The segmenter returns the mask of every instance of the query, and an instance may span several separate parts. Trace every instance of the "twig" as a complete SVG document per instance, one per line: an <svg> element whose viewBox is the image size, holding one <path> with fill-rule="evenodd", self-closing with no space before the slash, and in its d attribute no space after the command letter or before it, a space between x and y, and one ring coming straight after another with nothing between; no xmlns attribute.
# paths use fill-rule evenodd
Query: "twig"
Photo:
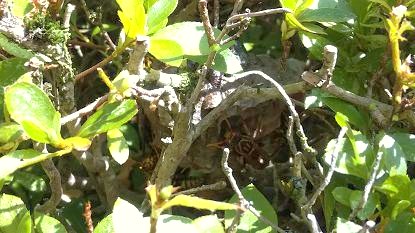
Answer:
<svg viewBox="0 0 415 233"><path fill-rule="evenodd" d="M378 101L370 98L359 96L349 91L343 89L337 86L330 81L326 86L319 86L319 82L320 83L325 81L319 75L312 72L307 71L302 74L303 80L312 85L316 87L320 87L323 90L333 95L338 98L364 108L368 110L371 114L375 121L380 125L384 125L387 117L388 119L391 115L393 110L393 106Z"/></svg>
<svg viewBox="0 0 415 233"><path fill-rule="evenodd" d="M316 218L314 214L309 213L306 217L307 217L308 221L310 224L312 233L322 233L322 232L319 226Z"/></svg>
<svg viewBox="0 0 415 233"><path fill-rule="evenodd" d="M297 130L297 134L299 137L304 151L308 152L312 154L316 154L316 151L312 147L308 145L307 138L305 134L298 114L293 103L292 102L290 98L282 86L277 82L266 74L261 71L248 71L238 75L239 76L258 75L262 77L264 79L270 82L278 91L287 105L292 117L293 117Z"/></svg>
<svg viewBox="0 0 415 233"><path fill-rule="evenodd" d="M124 43L120 48L113 51L110 55L100 62L84 71L83 71L75 76L75 82L76 82L93 72L98 68L102 67L110 62L119 55L128 47L130 43ZM135 41L130 41L133 42Z"/></svg>
<svg viewBox="0 0 415 233"><path fill-rule="evenodd" d="M382 161L383 154L382 152L378 152L374 162L373 165L371 173L369 177L369 179L365 186L363 194L361 200L360 200L358 205L352 212L349 216L349 219L353 219L358 213L359 211L363 209L366 204L375 181L380 165L381 159Z"/></svg>
<svg viewBox="0 0 415 233"><path fill-rule="evenodd" d="M231 225L227 230L227 232L236 232L241 217L244 211L243 209L247 209L248 210L252 213L260 220L269 225L273 228L278 232L283 233L285 233L285 231L277 226L277 225L264 217L251 205L250 204L244 197L238 186L236 181L232 174L232 168L229 167L228 162L229 154L230 152L228 148L224 148L223 151L222 159L221 163L222 165L222 169L224 173L228 179L230 183L232 188L236 194L238 198L239 202L239 206L243 207L238 209L235 217Z"/></svg>
<svg viewBox="0 0 415 233"><path fill-rule="evenodd" d="M193 188L175 193L171 196L174 196L182 194L187 195L201 192L206 191L222 190L223 189L226 187L226 182L222 180L215 183L206 185L203 185L199 187Z"/></svg>
<svg viewBox="0 0 415 233"><path fill-rule="evenodd" d="M104 38L112 50L116 50L116 46L108 34L104 29L102 25L100 17L99 18L98 22L92 20L91 17L89 10L85 1L86 0L79 0L81 4L81 8L82 8L88 20L92 25L97 26L100 28L100 31L104 37Z"/></svg>
<svg viewBox="0 0 415 233"><path fill-rule="evenodd" d="M85 115L88 114L94 110L98 107L102 105L108 98L108 94L101 97L100 97L93 102L81 109L69 115L67 115L61 118L61 125L64 125Z"/></svg>
<svg viewBox="0 0 415 233"><path fill-rule="evenodd" d="M93 233L94 229L91 213L91 205L90 201L86 201L88 202L84 203L84 209L83 216L84 216L87 229L87 233Z"/></svg>
<svg viewBox="0 0 415 233"><path fill-rule="evenodd" d="M219 16L220 10L220 1L218 0L214 0L213 15L214 15L213 19L214 19L213 27L218 28L218 27L220 20L220 14Z"/></svg>
<svg viewBox="0 0 415 233"><path fill-rule="evenodd" d="M233 11L232 9L231 16L237 15L236 14L242 9L244 2L244 0L236 0L234 4Z"/></svg>
<svg viewBox="0 0 415 233"><path fill-rule="evenodd" d="M137 37L133 50L130 55L128 64L127 69L128 70L130 74L139 75L143 75L144 73L144 59L146 54L147 54L149 46L149 37L145 36L139 36L141 37Z"/></svg>
<svg viewBox="0 0 415 233"><path fill-rule="evenodd" d="M200 14L207 37L209 45L210 46L211 46L217 43L216 42L213 29L211 24L210 21L207 6L207 0L199 0L199 4L198 6Z"/></svg>
<svg viewBox="0 0 415 233"><path fill-rule="evenodd" d="M64 14L63 21L63 28L68 29L70 26L70 19L72 14L75 9L75 5L68 3Z"/></svg>
<svg viewBox="0 0 415 233"><path fill-rule="evenodd" d="M252 17L264 16L266 15L282 13L289 13L293 12L290 9L286 8L281 8L269 9L261 11L255 12L251 12L239 14L236 14L242 6L243 2L244 1L236 1L234 7L234 9L231 15L232 15L227 21L225 25L225 26L216 40L217 43L222 45L230 41L226 39L222 41L223 37L233 28L236 26L234 25L235 21L238 21L248 20Z"/></svg>
<svg viewBox="0 0 415 233"><path fill-rule="evenodd" d="M317 189L315 191L311 198L307 203L307 204L302 207L304 208L307 213L309 209L311 209L317 199L327 186L330 182L336 166L338 156L342 145L341 141L345 135L347 131L347 127L342 127L339 134L337 138L337 142L331 156L331 160L329 169L326 174L324 179Z"/></svg>
<svg viewBox="0 0 415 233"><path fill-rule="evenodd" d="M60 203L63 192L61 181L61 176L58 170L55 166L51 158L50 158L41 162L42 167L49 179L49 183L51 191L51 195L49 199L42 205L36 207L35 209L40 212L45 213L51 213L55 211L58 204ZM48 152L45 145L38 144L38 145L34 147L40 148L43 147L42 153L43 153L47 154Z"/></svg>

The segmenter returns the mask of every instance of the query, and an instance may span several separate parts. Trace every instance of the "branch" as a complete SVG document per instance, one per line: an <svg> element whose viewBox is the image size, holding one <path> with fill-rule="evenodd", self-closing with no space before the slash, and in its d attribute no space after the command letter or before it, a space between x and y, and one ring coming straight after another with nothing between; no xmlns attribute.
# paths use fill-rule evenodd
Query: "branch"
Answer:
<svg viewBox="0 0 415 233"><path fill-rule="evenodd" d="M58 170L55 166L52 160L53 159L48 159L40 163L42 167L49 179L49 183L51 190L51 195L49 199L42 205L36 207L36 210L43 213L51 213L55 211L59 203L60 203L63 192L63 190L61 184L61 176Z"/></svg>
<svg viewBox="0 0 415 233"><path fill-rule="evenodd" d="M184 194L182 195L188 195L205 191L212 191L221 190L225 188L227 186L225 181L222 180L215 183L207 185L203 185L199 187L193 188L175 193L171 197Z"/></svg>

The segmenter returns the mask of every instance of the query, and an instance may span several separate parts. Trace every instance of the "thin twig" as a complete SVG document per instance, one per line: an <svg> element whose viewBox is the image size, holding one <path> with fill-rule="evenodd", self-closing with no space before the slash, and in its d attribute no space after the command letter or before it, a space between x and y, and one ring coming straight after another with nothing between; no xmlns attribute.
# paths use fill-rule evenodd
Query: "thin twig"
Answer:
<svg viewBox="0 0 415 233"><path fill-rule="evenodd" d="M41 162L42 167L49 179L49 183L51 191L51 195L49 199L42 205L36 207L35 209L40 212L45 213L51 213L55 211L58 204L60 203L63 192L61 180L61 176L58 170L55 166L51 158L50 158ZM35 148L41 149L43 153L47 154L48 152L45 144L38 144ZM40 148L43 147L43 149Z"/></svg>
<svg viewBox="0 0 415 233"><path fill-rule="evenodd" d="M285 231L277 226L277 225L261 215L260 212L255 209L244 197L238 186L236 181L232 174L232 168L229 167L228 162L229 154L230 152L228 148L224 148L222 158L221 165L222 163L222 169L225 175L228 179L230 183L232 188L236 194L239 201L239 205L243 208L239 208L235 217L231 225L227 230L227 232L236 232L239 224L240 219L245 210L242 209L247 209L252 213L260 220L269 225L277 231L281 233L285 233Z"/></svg>
<svg viewBox="0 0 415 233"><path fill-rule="evenodd" d="M210 22L207 6L207 0L199 0L199 4L198 6L200 14L207 37L209 45L210 46L216 44L214 32L212 26Z"/></svg>
<svg viewBox="0 0 415 233"><path fill-rule="evenodd" d="M108 98L108 94L101 97L100 97L93 102L81 109L75 112L65 116L61 118L61 125L64 125L85 115L88 114L94 110L98 107L102 105Z"/></svg>
<svg viewBox="0 0 415 233"><path fill-rule="evenodd" d="M203 185L199 187L193 188L175 193L171 196L173 196L182 195L180 194L186 195L193 194L205 191L210 191L221 190L225 188L226 186L226 182L222 180L215 183L206 185Z"/></svg>
<svg viewBox="0 0 415 233"><path fill-rule="evenodd" d="M342 127L339 134L337 138L337 142L331 156L331 160L329 169L326 174L324 179L317 189L315 191L311 198L303 208L308 212L307 210L312 208L312 207L317 199L327 186L330 182L336 166L338 156L340 152L341 146L342 145L341 141L345 135L347 131L347 127Z"/></svg>
<svg viewBox="0 0 415 233"><path fill-rule="evenodd" d="M214 0L214 5L213 10L214 8L213 12L214 18L213 16L214 20L213 27L218 28L219 23L220 19L220 14L219 16L220 10L220 1L218 0Z"/></svg>
<svg viewBox="0 0 415 233"><path fill-rule="evenodd" d="M375 181L380 165L380 163L382 159L384 153L380 152L378 152L374 162L373 165L371 173L369 177L369 179L365 186L363 194L361 200L360 200L358 205L352 212L349 216L349 219L353 219L358 213L358 212L362 210L366 204Z"/></svg>
<svg viewBox="0 0 415 233"><path fill-rule="evenodd" d="M72 14L75 9L75 5L68 3L64 14L63 21L63 28L68 29L70 26L70 19Z"/></svg>

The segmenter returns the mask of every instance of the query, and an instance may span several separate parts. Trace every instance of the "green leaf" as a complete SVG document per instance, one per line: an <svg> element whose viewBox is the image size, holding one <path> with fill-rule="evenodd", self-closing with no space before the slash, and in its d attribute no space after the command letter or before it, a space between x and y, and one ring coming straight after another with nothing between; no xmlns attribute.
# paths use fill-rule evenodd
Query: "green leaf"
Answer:
<svg viewBox="0 0 415 233"><path fill-rule="evenodd" d="M115 232L113 227L112 214L110 214L100 221L94 229L94 233L113 233Z"/></svg>
<svg viewBox="0 0 415 233"><path fill-rule="evenodd" d="M168 40L173 41L180 45L183 51L184 55L194 56L203 55L207 55L210 53L210 49L203 25L201 22L183 22L170 25L159 31L152 36L150 40ZM228 43L222 46L221 50L228 48L235 43ZM217 29L214 29L215 36L218 36L221 32ZM150 53L153 46L150 43Z"/></svg>
<svg viewBox="0 0 415 233"><path fill-rule="evenodd" d="M30 212L26 208L22 200L16 196L5 194L0 194L0 232L5 233L31 233L32 221L31 223Z"/></svg>
<svg viewBox="0 0 415 233"><path fill-rule="evenodd" d="M349 0L349 5L351 9L357 17L359 22L363 22L364 18L365 18L369 11L369 9L368 8L370 3L369 0Z"/></svg>
<svg viewBox="0 0 415 233"><path fill-rule="evenodd" d="M138 112L136 104L134 100L126 100L119 102L107 103L90 117L87 120L82 126L79 132L78 131L78 136L86 138L88 137L92 137L98 134L106 132L112 129L118 128L127 122Z"/></svg>
<svg viewBox="0 0 415 233"><path fill-rule="evenodd" d="M20 185L26 189L31 192L38 193L42 193L46 191L47 191L47 185L45 181L42 177L26 171L22 170L23 171L16 171L13 175L13 181L20 184Z"/></svg>
<svg viewBox="0 0 415 233"><path fill-rule="evenodd" d="M123 25L125 34L130 40L134 40L137 35L146 35L146 17L145 10L143 4L143 0L133 0L135 1L127 0L116 0L122 11L118 11L118 15Z"/></svg>
<svg viewBox="0 0 415 233"><path fill-rule="evenodd" d="M368 116L363 113L365 112L360 111L353 105L347 102L337 98L325 97L322 98L323 103L333 110L335 113L339 112L346 116L351 124L352 124L362 131L364 131L367 129L369 120Z"/></svg>
<svg viewBox="0 0 415 233"><path fill-rule="evenodd" d="M67 233L67 232L63 224L61 223L56 219L52 217L39 213L35 213L34 224L36 233Z"/></svg>
<svg viewBox="0 0 415 233"><path fill-rule="evenodd" d="M117 163L121 165L125 163L127 160L129 156L129 148L127 143L122 133L119 129L112 129L107 132L107 140L108 148L112 157Z"/></svg>
<svg viewBox="0 0 415 233"><path fill-rule="evenodd" d="M310 9L306 10L300 15L296 18L301 22L336 22L334 23L346 22L355 18L355 15L348 10L344 8L321 8L312 10Z"/></svg>
<svg viewBox="0 0 415 233"><path fill-rule="evenodd" d="M12 84L21 76L27 72L27 70L25 66L24 65L27 60L28 59L18 58L9 58L11 59L4 60L0 62L0 87L4 87Z"/></svg>
<svg viewBox="0 0 415 233"><path fill-rule="evenodd" d="M33 2L30 0L7 0L11 3L12 9L12 14L15 16L23 19L33 8Z"/></svg>
<svg viewBox="0 0 415 233"><path fill-rule="evenodd" d="M226 73L231 74L237 73L243 71L243 68L242 68L240 59L233 53L232 53L230 49L226 49L217 54L214 61L212 68L218 71ZM208 57L207 55L203 56L186 56L188 59L199 63L202 64L206 62Z"/></svg>
<svg viewBox="0 0 415 233"><path fill-rule="evenodd" d="M4 178L8 175L12 173L16 170L22 167L26 161L24 160L29 160L37 157L42 154L41 153L32 149L28 149L24 150L18 150L10 153L1 157L0 158L0 179Z"/></svg>
<svg viewBox="0 0 415 233"><path fill-rule="evenodd" d="M300 2L297 0L280 0L281 6L287 8L288 8L294 11L297 7L297 2Z"/></svg>
<svg viewBox="0 0 415 233"><path fill-rule="evenodd" d="M182 46L174 40L164 39L151 38L150 46L149 51L151 54L159 60L169 65L173 66L177 66L177 67L181 65L184 59L183 54L184 56L184 52Z"/></svg>
<svg viewBox="0 0 415 233"><path fill-rule="evenodd" d="M10 142L19 141L23 139L24 137L24 132L21 126L15 123L0 123L0 145L5 144Z"/></svg>
<svg viewBox="0 0 415 233"><path fill-rule="evenodd" d="M319 35L314 34L306 32L299 32L299 35L303 45L307 48L313 57L319 60L322 60L323 56L324 46L331 44L332 44L332 42L325 38Z"/></svg>
<svg viewBox="0 0 415 233"><path fill-rule="evenodd" d="M112 220L114 231L114 233L137 232L148 232L143 230L147 228L143 225L144 221L143 214L133 205L126 201L120 198L115 201L112 216Z"/></svg>
<svg viewBox="0 0 415 233"><path fill-rule="evenodd" d="M339 173L352 175L360 177L366 179L369 174L369 168L373 160L373 148L364 136L360 133L356 133L355 138L355 142L353 142L357 145L354 150L351 141L345 138L340 140L340 151L337 162L336 161L335 171ZM332 159L332 155L336 144L338 139L332 139L328 144L326 148L326 152L324 155L324 160L326 164L330 164Z"/></svg>
<svg viewBox="0 0 415 233"><path fill-rule="evenodd" d="M0 34L0 48L10 54L17 57L18 58L29 59L33 57L34 55L33 53L27 50L20 47L19 45L9 41L9 39L1 33Z"/></svg>
<svg viewBox="0 0 415 233"><path fill-rule="evenodd" d="M309 28L308 28L299 21L298 20L292 13L288 13L285 15L285 19L290 28L300 30L311 33L316 33L316 32Z"/></svg>
<svg viewBox="0 0 415 233"><path fill-rule="evenodd" d="M157 25L153 26L147 33L149 35L150 35L166 27L168 23L168 19L166 17L166 19L162 21Z"/></svg>
<svg viewBox="0 0 415 233"><path fill-rule="evenodd" d="M185 195L177 195L167 202L167 203L161 208L166 209L170 208L174 206L181 206L190 207L198 209L204 209L212 211L217 210L233 210L238 209L236 205L224 202L221 202L209 200L197 197Z"/></svg>
<svg viewBox="0 0 415 233"><path fill-rule="evenodd" d="M12 119L23 126L23 128L29 137L41 143L50 143L58 146L63 140L60 134L60 114L54 108L50 100L44 92L34 84L21 82L13 85L6 89L5 96L5 103ZM58 124L59 129L56 128Z"/></svg>
<svg viewBox="0 0 415 233"><path fill-rule="evenodd" d="M332 192L334 199L343 205L344 205L350 208L350 209L354 209L358 207L360 202L363 195L363 191L357 190L352 190L348 188L344 187L336 187ZM358 217L362 220L366 219L373 214L376 208L380 203L378 195L377 195L373 193L369 195L368 199L363 209L358 212Z"/></svg>
<svg viewBox="0 0 415 233"><path fill-rule="evenodd" d="M212 233L210 232L219 233L223 233L225 232L221 222L220 221L216 215L208 215L197 218L193 221L193 225L198 229L198 232L203 233Z"/></svg>
<svg viewBox="0 0 415 233"><path fill-rule="evenodd" d="M147 12L150 7L156 2L159 0L144 0L144 5L146 12Z"/></svg>
<svg viewBox="0 0 415 233"><path fill-rule="evenodd" d="M260 212L263 217L274 223L277 223L277 216L274 209L270 204L266 198L256 188L253 184L250 184L243 189L241 191L246 200L252 203L256 210ZM272 227L258 219L258 218L249 211L245 211L240 219L240 223L238 226L238 232L271 232L273 231ZM228 228L231 224L235 216L235 211L225 211L225 227ZM238 199L236 195L235 195L230 199L229 203L238 203Z"/></svg>
<svg viewBox="0 0 415 233"><path fill-rule="evenodd" d="M392 213L391 215L392 219L396 219L397 216L409 207L410 207L411 203L410 201L406 200L399 200L397 204L393 207Z"/></svg>
<svg viewBox="0 0 415 233"><path fill-rule="evenodd" d="M142 140L139 135L139 131L138 133L137 130L133 125L129 124L124 124L126 125L122 125L119 129L123 134L124 138L125 138L127 143L130 148L131 149L138 152L140 150L141 146Z"/></svg>
<svg viewBox="0 0 415 233"><path fill-rule="evenodd" d="M155 28L166 20L169 15L174 11L177 6L178 0L159 0L153 4L152 5L147 11L147 25L149 33L151 33L155 32L154 28Z"/></svg>
<svg viewBox="0 0 415 233"><path fill-rule="evenodd" d="M350 221L344 220L346 219L337 218L336 227L336 232L340 233L344 232L351 233L358 233L362 228L361 226L357 224Z"/></svg>
<svg viewBox="0 0 415 233"><path fill-rule="evenodd" d="M415 233L415 217L413 213L409 211L405 211L396 217L398 218L390 220L386 226L385 225L384 233L394 233L398 232L403 233Z"/></svg>
<svg viewBox="0 0 415 233"><path fill-rule="evenodd" d="M406 162L405 155L401 147L394 139L394 138L388 135L384 135L380 141L379 144L379 153L383 153L382 162L383 166L390 175L405 175L407 171L407 166Z"/></svg>
<svg viewBox="0 0 415 233"><path fill-rule="evenodd" d="M415 146L414 148L415 142L415 135L406 133L397 133L390 135L392 137L396 140L394 141L399 144L402 150L405 154L406 160L408 160L414 162L415 162Z"/></svg>

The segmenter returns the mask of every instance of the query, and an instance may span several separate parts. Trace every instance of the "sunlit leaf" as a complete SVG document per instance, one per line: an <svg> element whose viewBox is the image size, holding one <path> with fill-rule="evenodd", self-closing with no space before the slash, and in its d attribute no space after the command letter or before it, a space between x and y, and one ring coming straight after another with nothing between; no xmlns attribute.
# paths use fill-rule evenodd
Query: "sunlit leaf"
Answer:
<svg viewBox="0 0 415 233"><path fill-rule="evenodd" d="M37 213L35 213L34 224L34 226L36 233L65 233L67 232L63 224L61 223L56 219L52 217L43 214Z"/></svg>
<svg viewBox="0 0 415 233"><path fill-rule="evenodd" d="M125 34L128 38L133 39L138 35L146 35L146 17L145 10L143 4L143 0L133 0L135 1L127 0L116 0L122 11L118 11L118 15L123 25Z"/></svg>
<svg viewBox="0 0 415 233"><path fill-rule="evenodd" d="M349 139L344 138L339 141L340 150L336 164L335 171L343 174L347 174L357 176L363 178L367 178L369 174L369 169L373 160L373 148L367 140L362 134L358 133L355 136L354 142L356 145L354 149ZM333 153L337 143L337 139L332 139L328 144L326 148L326 152L324 156L324 160L327 165L331 163Z"/></svg>
<svg viewBox="0 0 415 233"><path fill-rule="evenodd" d="M168 26L154 34L151 38L151 40L168 40L173 41L180 45L183 51L184 55L196 56L201 55L206 55L210 53L210 49L203 25L201 22L184 22L180 23L176 23ZM223 46L222 46L221 50L228 48L235 43L229 43ZM215 36L218 36L221 32L217 29L214 29ZM151 50L151 44L150 46L150 52Z"/></svg>
<svg viewBox="0 0 415 233"><path fill-rule="evenodd" d="M25 205L21 199L15 196L6 194L0 194L0 232L5 233L31 233L32 222L30 216L30 212L27 210Z"/></svg>
<svg viewBox="0 0 415 233"><path fill-rule="evenodd" d="M143 225L144 220L143 215L135 206L128 202L120 198L118 198L114 204L112 216L113 227L114 229L114 233L145 232L138 229L146 229Z"/></svg>
<svg viewBox="0 0 415 233"><path fill-rule="evenodd" d="M198 229L200 233L209 233L213 232L218 233L225 233L224 228L222 224L216 215L208 215L197 218L193 221L193 225Z"/></svg>
<svg viewBox="0 0 415 233"><path fill-rule="evenodd" d="M383 166L390 175L405 175L407 171L407 166L406 162L405 155L400 145L396 142L394 138L388 135L384 135L380 141L379 144L379 153L383 153L383 155L382 162Z"/></svg>
<svg viewBox="0 0 415 233"><path fill-rule="evenodd" d="M61 144L63 139L61 138L60 131L60 114L54 108L52 103L48 97L40 88L35 85L30 83L20 82L8 87L5 93L5 103L12 119L23 126L23 128L29 137L41 143L49 143L57 145ZM58 124L59 129L56 128Z"/></svg>
<svg viewBox="0 0 415 233"><path fill-rule="evenodd" d="M185 52L183 50L182 46L174 40L164 39L151 38L150 46L149 51L151 54L161 61L169 65L174 66L179 66L182 64L184 57L183 57Z"/></svg>
<svg viewBox="0 0 415 233"><path fill-rule="evenodd" d="M129 148L125 139L122 132L118 129L112 129L107 132L107 138L108 148L113 159L119 164L124 164L127 160L129 156Z"/></svg>
<svg viewBox="0 0 415 233"><path fill-rule="evenodd" d="M155 32L154 28L155 28L166 20L169 15L174 11L177 6L178 0L159 0L150 6L150 7L147 11L147 25L149 32L150 33L151 33Z"/></svg>
<svg viewBox="0 0 415 233"><path fill-rule="evenodd" d="M98 223L94 229L94 233L113 233L115 232L113 226L112 214L111 214L107 216Z"/></svg>
<svg viewBox="0 0 415 233"><path fill-rule="evenodd" d="M138 112L136 104L134 100L126 100L119 102L107 103L101 108L91 116L88 119L82 126L79 132L78 131L78 136L86 138L105 132L112 129L117 128L129 121L134 115Z"/></svg>

